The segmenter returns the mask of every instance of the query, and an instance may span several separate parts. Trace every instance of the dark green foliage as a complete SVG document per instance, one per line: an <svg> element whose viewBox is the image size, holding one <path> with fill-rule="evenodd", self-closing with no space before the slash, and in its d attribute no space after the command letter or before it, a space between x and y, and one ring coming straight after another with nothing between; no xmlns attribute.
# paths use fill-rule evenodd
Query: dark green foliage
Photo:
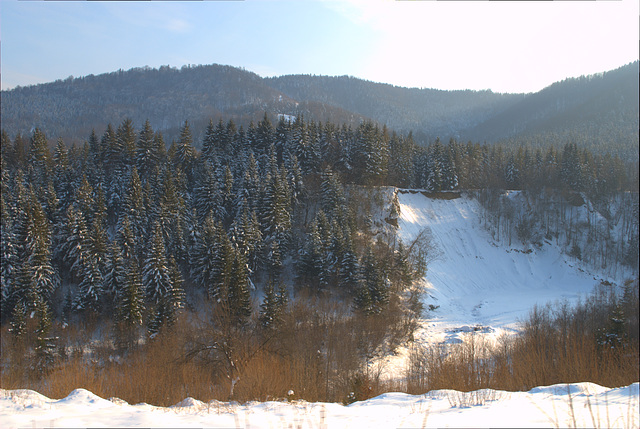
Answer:
<svg viewBox="0 0 640 429"><path fill-rule="evenodd" d="M359 311L368 315L378 314L383 311L389 299L389 288L388 281L384 273L380 267L380 261L377 261L373 252L369 249L365 255L362 264L362 273L361 275L362 281L357 291L354 300L354 307Z"/></svg>
<svg viewBox="0 0 640 429"><path fill-rule="evenodd" d="M170 275L169 267L162 231L159 224L157 223L150 240L148 251L142 267L142 281L146 293L147 299L156 304L166 301L172 292L173 286Z"/></svg>
<svg viewBox="0 0 640 429"><path fill-rule="evenodd" d="M272 281L268 281L264 290L264 297L263 302L260 306L259 320L263 328L267 330L275 330L281 326L283 315L288 303L288 295L286 286L281 282L276 290L276 283Z"/></svg>
<svg viewBox="0 0 640 429"><path fill-rule="evenodd" d="M22 337L26 333L27 325L27 314L25 304L21 302L15 305L11 314L9 331L13 336L16 340Z"/></svg>
<svg viewBox="0 0 640 429"><path fill-rule="evenodd" d="M34 361L33 368L37 374L42 375L50 369L55 359L55 342L56 338L49 336L52 324L50 311L46 303L40 301L37 306L35 316L37 320L37 325L35 331Z"/></svg>
<svg viewBox="0 0 640 429"><path fill-rule="evenodd" d="M140 270L136 261L131 259L126 268L126 281L117 295L118 309L118 320L126 325L133 326L142 323L142 314L144 307L144 298L142 278Z"/></svg>
<svg viewBox="0 0 640 429"><path fill-rule="evenodd" d="M274 129L272 115L261 113L260 119L246 129L231 122L185 123L168 153L162 135L153 131L151 119L137 131L132 120L124 120L116 129L108 124L101 138L87 129L88 142L68 148L59 138L51 155L44 132L34 131L30 141L3 133L2 186L2 320L13 319L16 332L23 332L21 322L44 303L49 314L61 314L66 322L114 319L117 342L124 347L135 345L144 324L154 333L173 326L184 303L198 307L197 298L206 295L215 315L239 332L259 322L269 330L278 326L278 309L285 306L283 283L297 277L295 291L326 295L354 304L349 310L369 316L402 307L417 315L419 296L413 283L425 273L429 247L373 244L377 221L368 208L377 203L362 198L370 185L415 186L436 192L476 188L487 207L493 204L522 241L534 241L539 215L514 218L514 210L500 199L498 188L511 187L538 194L550 187L578 205L588 200L605 208L620 190L635 190L638 166L610 155L593 153L571 142L543 148L523 143L511 146L450 143L415 144L412 135L400 135L366 120L352 127L306 121L301 113L293 123L282 118ZM629 266L637 265L637 223L630 208L625 215L616 254ZM252 321L254 284L266 292L259 317ZM401 216L397 196L384 216L391 225ZM585 260L591 256L587 243L573 237L566 243L575 244ZM636 196L624 193L624 204L633 207ZM194 136L204 144L202 154L193 146ZM604 234L592 227L593 242ZM58 292L61 277L64 292Z"/></svg>

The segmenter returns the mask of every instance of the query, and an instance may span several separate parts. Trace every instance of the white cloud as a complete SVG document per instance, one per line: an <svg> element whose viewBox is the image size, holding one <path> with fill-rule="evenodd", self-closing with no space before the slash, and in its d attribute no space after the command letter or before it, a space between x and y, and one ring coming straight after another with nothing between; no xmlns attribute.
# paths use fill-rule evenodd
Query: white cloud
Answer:
<svg viewBox="0 0 640 429"><path fill-rule="evenodd" d="M176 18L171 18L167 24L166 28L170 31L176 33L183 33L188 32L191 28L191 24L185 20Z"/></svg>

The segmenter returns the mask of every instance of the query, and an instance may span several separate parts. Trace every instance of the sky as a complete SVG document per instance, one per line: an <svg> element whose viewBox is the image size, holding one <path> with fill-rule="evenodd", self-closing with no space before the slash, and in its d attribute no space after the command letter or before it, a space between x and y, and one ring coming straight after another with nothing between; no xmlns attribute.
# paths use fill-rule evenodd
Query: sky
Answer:
<svg viewBox="0 0 640 429"><path fill-rule="evenodd" d="M241 67L265 77L290 74L345 75L401 86L421 88L491 90L495 92L534 92L562 79L610 70L639 59L639 5L637 0L540 2L341 0L147 1L140 2L34 1L0 0L0 64L2 89L137 67L169 65L178 68L187 64L222 64Z"/></svg>

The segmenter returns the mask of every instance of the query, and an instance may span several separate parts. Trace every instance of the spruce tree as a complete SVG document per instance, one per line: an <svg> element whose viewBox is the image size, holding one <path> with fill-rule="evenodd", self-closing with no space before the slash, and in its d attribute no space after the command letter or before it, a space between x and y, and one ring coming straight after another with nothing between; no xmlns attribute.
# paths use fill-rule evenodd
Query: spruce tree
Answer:
<svg viewBox="0 0 640 429"><path fill-rule="evenodd" d="M263 302L260 306L259 319L262 328L268 330L274 330L281 326L283 314L286 308L288 301L288 297L286 287L283 283L279 283L277 290L276 287L277 282L269 280L265 285Z"/></svg>
<svg viewBox="0 0 640 429"><path fill-rule="evenodd" d="M117 303L120 299L120 295L124 291L127 279L127 274L125 262L120 248L117 242L111 242L108 248L108 254L106 258L103 281L103 290L105 295L109 297L111 301Z"/></svg>
<svg viewBox="0 0 640 429"><path fill-rule="evenodd" d="M159 159L158 160L157 147L154 138L154 133L148 120L146 120L142 130L140 131L136 147L136 165L140 175L144 177L149 177L151 173L157 167Z"/></svg>
<svg viewBox="0 0 640 429"><path fill-rule="evenodd" d="M144 308L144 297L142 279L138 262L131 258L128 263L123 284L117 296L117 302L118 302L116 315L117 327L117 337L122 346L127 348L134 344L137 327L141 326Z"/></svg>
<svg viewBox="0 0 640 429"><path fill-rule="evenodd" d="M35 344L34 349L35 355L34 357L33 368L38 375L43 376L51 367L55 358L55 342L56 338L48 336L52 325L50 311L48 305L42 300L38 302L36 310L37 326L35 330Z"/></svg>
<svg viewBox="0 0 640 429"><path fill-rule="evenodd" d="M171 292L172 287L168 264L162 231L159 224L156 224L149 245L149 249L143 267L143 283L147 297L150 301L156 304L166 299Z"/></svg>
<svg viewBox="0 0 640 429"><path fill-rule="evenodd" d="M389 299L389 290L386 278L384 274L381 270L373 252L369 249L363 258L362 267L362 283L357 291L354 300L354 305L356 309L368 315L379 314L385 307Z"/></svg>

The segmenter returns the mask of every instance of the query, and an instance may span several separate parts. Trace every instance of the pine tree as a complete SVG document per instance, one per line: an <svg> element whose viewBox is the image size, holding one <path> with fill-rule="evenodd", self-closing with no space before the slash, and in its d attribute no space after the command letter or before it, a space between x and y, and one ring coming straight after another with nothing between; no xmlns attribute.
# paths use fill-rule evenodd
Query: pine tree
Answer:
<svg viewBox="0 0 640 429"><path fill-rule="evenodd" d="M266 186L265 194L263 200L262 213L265 241L268 243L273 240L277 241L281 252L286 253L291 237L291 206L290 191L286 177L286 172L283 168L279 173L274 175Z"/></svg>
<svg viewBox="0 0 640 429"><path fill-rule="evenodd" d="M202 178L196 186L194 198L194 206L198 212L199 218L201 222L205 219L210 216L217 220L223 220L226 215L224 204L223 194L220 186L212 168L209 164L206 164L202 176Z"/></svg>
<svg viewBox="0 0 640 429"><path fill-rule="evenodd" d="M232 273L237 251L233 246L227 235L222 227L218 225L215 238L216 242L216 250L211 261L211 267L208 291L209 297L218 301L226 301L228 296L233 274Z"/></svg>
<svg viewBox="0 0 640 429"><path fill-rule="evenodd" d="M121 222L118 228L116 235L116 240L118 245L121 249L122 256L125 260L134 259L138 259L137 245L137 241L134 236L129 217L124 217Z"/></svg>
<svg viewBox="0 0 640 429"><path fill-rule="evenodd" d="M93 217L95 205L94 192L93 188L84 174L81 181L81 182L76 190L74 198L75 204L76 207L84 218L85 222L89 225Z"/></svg>
<svg viewBox="0 0 640 429"><path fill-rule="evenodd" d="M131 236L134 240L134 256L142 259L142 246L140 241L146 236L146 228L148 217L144 202L144 192L141 181L136 168L132 167L128 188L122 207L122 212L120 218L122 223L127 218L131 232ZM124 243L120 243L124 252L126 249Z"/></svg>
<svg viewBox="0 0 640 429"><path fill-rule="evenodd" d="M255 211L249 212L248 204L244 203L241 215L236 217L231 227L231 237L235 246L244 256L247 260L250 268L252 272L256 270L259 262L261 249L263 243L262 234L260 230L260 224L257 218Z"/></svg>
<svg viewBox="0 0 640 429"><path fill-rule="evenodd" d="M84 248L81 252L80 266L78 272L80 278L79 291L74 302L74 307L77 311L84 312L88 311L98 313L103 310L102 304L103 294L102 285L103 287L103 278L98 263L98 258L89 250L90 242L87 241Z"/></svg>
<svg viewBox="0 0 640 429"><path fill-rule="evenodd" d="M121 250L117 242L110 243L104 271L103 284L103 290L105 294L111 298L111 301L117 303L120 299L120 295L124 291L127 279L127 275L125 261L122 255Z"/></svg>
<svg viewBox="0 0 640 429"><path fill-rule="evenodd" d="M38 128L36 128L33 133L30 143L29 158L29 165L34 168L36 176L36 181L34 185L42 186L48 181L49 173L50 154L45 134Z"/></svg>
<svg viewBox="0 0 640 429"><path fill-rule="evenodd" d="M394 256L394 270L399 283L399 290L405 290L410 287L413 281L413 274L410 262L409 263L408 253L404 246L402 242L400 242Z"/></svg>
<svg viewBox="0 0 640 429"><path fill-rule="evenodd" d="M360 283L360 275L361 271L356 253L355 252L350 238L346 237L344 243L344 249L340 259L340 267L338 283L341 289L346 291L351 294L354 294L356 290L358 290Z"/></svg>
<svg viewBox="0 0 640 429"><path fill-rule="evenodd" d="M27 331L27 309L24 304L24 303L20 302L16 304L11 313L9 330L15 342L20 342Z"/></svg>
<svg viewBox="0 0 640 429"><path fill-rule="evenodd" d="M195 158L195 150L193 146L193 140L188 121L185 121L180 133L180 137L176 145L174 162L181 167L181 169L189 175L191 174L191 168Z"/></svg>
<svg viewBox="0 0 640 429"><path fill-rule="evenodd" d="M13 282L13 288L10 300L14 303L22 302L28 310L34 310L39 300L48 300L59 283L58 275L51 262L51 235L48 221L41 206L31 188L28 192L23 188L19 187L18 194L15 237L17 259L19 263Z"/></svg>
<svg viewBox="0 0 640 429"><path fill-rule="evenodd" d="M379 264L370 248L365 255L362 264L362 282L360 287L357 291L354 300L354 305L356 309L368 315L379 314L385 307L389 299L389 290L384 273L380 269Z"/></svg>
<svg viewBox="0 0 640 429"><path fill-rule="evenodd" d="M323 181L321 185L322 195L322 208L327 215L331 218L334 218L346 205L346 200L343 187L336 175L328 168L323 174Z"/></svg>
<svg viewBox="0 0 640 429"><path fill-rule="evenodd" d="M210 287L213 277L213 273L216 268L215 264L217 260L220 250L219 245L219 232L213 219L209 216L201 227L200 233L197 236L190 254L191 276L194 282L205 290Z"/></svg>
<svg viewBox="0 0 640 429"><path fill-rule="evenodd" d="M278 289L276 291L276 282L269 280L265 286L263 303L260 305L259 320L262 327L267 330L275 330L281 325L284 312L288 303L288 298L286 286L282 283L280 283Z"/></svg>
<svg viewBox="0 0 640 429"><path fill-rule="evenodd" d="M157 167L159 159L158 160L157 146L154 140L154 133L148 120L146 120L142 130L140 131L138 141L137 139L136 154L136 165L139 172L143 177L149 177L152 171Z"/></svg>
<svg viewBox="0 0 640 429"><path fill-rule="evenodd" d="M242 254L235 252L228 290L227 301L233 323L237 325L244 325L251 314L251 308L249 286L249 276L246 261Z"/></svg>
<svg viewBox="0 0 640 429"><path fill-rule="evenodd" d="M105 171L109 178L120 175L123 170L123 164L122 160L125 155L124 152L124 146L122 140L116 137L116 133L111 124L108 124L104 134L101 139L101 145L104 149L105 153L104 155Z"/></svg>
<svg viewBox="0 0 640 429"><path fill-rule="evenodd" d="M120 159L124 167L125 166L130 166L135 164L136 156L136 136L135 129L133 122L130 118L126 118L116 131L115 139L116 138L118 147L123 151Z"/></svg>
<svg viewBox="0 0 640 429"><path fill-rule="evenodd" d="M134 343L137 326L141 326L144 308L144 299L142 279L138 263L132 258L126 267L125 282L117 295L118 307L117 305L116 319L118 323L117 328L117 334L119 341L123 347L130 347Z"/></svg>
<svg viewBox="0 0 640 429"><path fill-rule="evenodd" d="M41 300L38 304L36 310L36 317L38 321L35 333L35 345L34 349L35 355L35 360L33 364L33 368L37 374L41 376L47 372L51 367L55 358L55 342L56 338L49 336L52 322L50 311L46 303Z"/></svg>
<svg viewBox="0 0 640 429"><path fill-rule="evenodd" d="M147 297L151 302L158 303L166 299L171 292L172 288L168 264L162 231L159 224L156 224L149 245L150 246L143 267L143 283Z"/></svg>
<svg viewBox="0 0 640 429"><path fill-rule="evenodd" d="M16 238L14 232L12 219L5 201L6 192L0 194L1 215L0 240L0 313L2 316L2 322L11 313L10 303L10 299L13 293L14 285L14 280L19 263L16 245Z"/></svg>
<svg viewBox="0 0 640 429"><path fill-rule="evenodd" d="M317 284L320 275L322 270L322 242L319 231L317 217L311 222L305 241L304 245L300 252L297 267L298 279L305 283Z"/></svg>

